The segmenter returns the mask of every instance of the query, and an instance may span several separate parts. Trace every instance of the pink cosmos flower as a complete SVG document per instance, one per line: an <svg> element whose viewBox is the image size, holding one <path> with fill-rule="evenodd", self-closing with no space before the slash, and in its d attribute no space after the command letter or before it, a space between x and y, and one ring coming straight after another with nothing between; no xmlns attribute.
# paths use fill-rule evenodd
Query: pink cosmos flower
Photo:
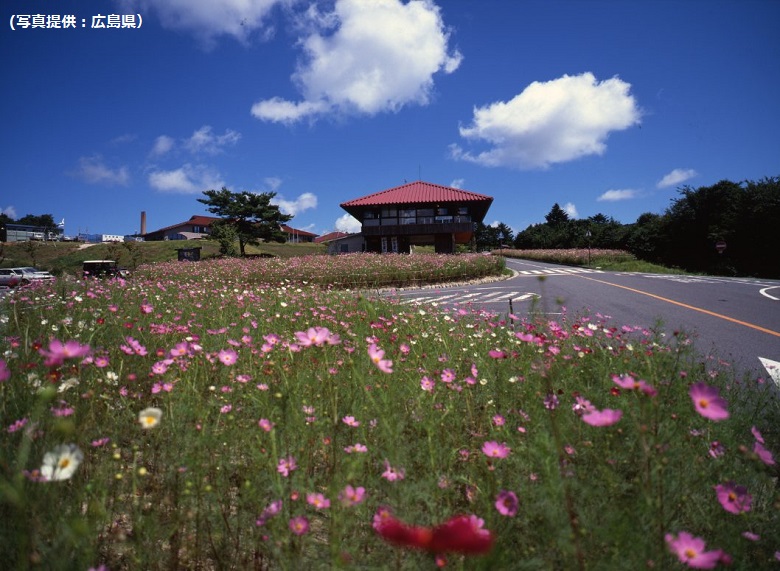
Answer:
<svg viewBox="0 0 780 571"><path fill-rule="evenodd" d="M710 445L709 454L712 458L716 458L725 455L725 449L722 444L718 441L713 441Z"/></svg>
<svg viewBox="0 0 780 571"><path fill-rule="evenodd" d="M330 507L331 502L323 494L319 493L310 493L306 495L307 503L317 509L326 509Z"/></svg>
<svg viewBox="0 0 780 571"><path fill-rule="evenodd" d="M456 377L455 372L451 369L446 369L441 373L440 377L442 382L445 383L450 383L454 381Z"/></svg>
<svg viewBox="0 0 780 571"><path fill-rule="evenodd" d="M285 477L288 477L290 472L298 468L295 459L291 455L286 458L280 458L278 462L277 471Z"/></svg>
<svg viewBox="0 0 780 571"><path fill-rule="evenodd" d="M354 416L344 416L346 417L342 418L342 422L352 427L358 427L361 423L355 419Z"/></svg>
<svg viewBox="0 0 780 571"><path fill-rule="evenodd" d="M612 378L613 382L622 388L629 390L636 390L644 393L651 397L657 394L656 390L644 380L637 380L629 375L618 376L613 374Z"/></svg>
<svg viewBox="0 0 780 571"><path fill-rule="evenodd" d="M592 404L592 403L583 397L577 396L575 400L575 404L572 407L573 412L579 416L582 416L582 414L596 411L596 408Z"/></svg>
<svg viewBox="0 0 780 571"><path fill-rule="evenodd" d="M366 446L360 443L356 443L353 445L351 445L344 448L344 451L349 454L354 453L366 453L368 450Z"/></svg>
<svg viewBox="0 0 780 571"><path fill-rule="evenodd" d="M766 444L765 443L764 439L760 431L754 426L751 429L751 433L752 433L756 441L762 444Z"/></svg>
<svg viewBox="0 0 780 571"><path fill-rule="evenodd" d="M705 551L706 545L703 539L695 537L691 534L682 530L677 537L671 534L665 535L665 540L671 553L677 556L680 562L687 564L689 567L697 569L713 569L726 556L722 550Z"/></svg>
<svg viewBox="0 0 780 571"><path fill-rule="evenodd" d="M498 414L492 417L492 422L494 426L503 426L505 423L505 419L502 415Z"/></svg>
<svg viewBox="0 0 780 571"><path fill-rule="evenodd" d="M273 429L274 425L270 420L263 418L258 421L258 426L262 429L267 432L269 432Z"/></svg>
<svg viewBox="0 0 780 571"><path fill-rule="evenodd" d="M768 450L759 442L755 442L754 445L753 451L765 465L775 465L775 460L774 460L772 452Z"/></svg>
<svg viewBox="0 0 780 571"><path fill-rule="evenodd" d="M283 505L282 500L275 500L268 505L263 511L256 521L256 526L261 526L265 525L270 518L280 513Z"/></svg>
<svg viewBox="0 0 780 571"><path fill-rule="evenodd" d="M147 314L151 313L153 310L153 306L149 304L145 303L141 304L140 308L142 312L142 313Z"/></svg>
<svg viewBox="0 0 780 571"><path fill-rule="evenodd" d="M163 375L167 371L168 365L165 361L157 361L152 367L152 374L157 375Z"/></svg>
<svg viewBox="0 0 780 571"><path fill-rule="evenodd" d="M60 340L54 339L50 341L48 350L43 349L39 349L39 353L47 358L44 364L48 367L56 367L63 364L66 359L72 359L85 357L90 354L91 350L89 345L82 345L74 340L70 340L63 344Z"/></svg>
<svg viewBox="0 0 780 571"><path fill-rule="evenodd" d="M727 402L720 396L717 388L712 387L700 382L691 386L689 393L697 412L704 417L714 421L726 420L729 416L727 409Z"/></svg>
<svg viewBox="0 0 780 571"><path fill-rule="evenodd" d="M350 507L362 503L365 498L366 493L365 488L361 487L354 488L350 485L347 485L343 491L339 493L338 498L345 507Z"/></svg>
<svg viewBox="0 0 780 571"><path fill-rule="evenodd" d="M230 366L236 363L238 358L238 355L235 350L231 349L224 349L219 351L217 357L220 362L227 366Z"/></svg>
<svg viewBox="0 0 780 571"><path fill-rule="evenodd" d="M298 536L304 535L308 532L309 528L309 523L308 519L304 516L297 516L292 518L289 522L289 526L292 533Z"/></svg>
<svg viewBox="0 0 780 571"><path fill-rule="evenodd" d="M509 454L512 449L504 443L500 443L493 441L486 441L482 447L482 451L486 456L494 458L506 458Z"/></svg>
<svg viewBox="0 0 780 571"><path fill-rule="evenodd" d="M6 361L0 358L0 382L4 382L10 378L10 371L7 366Z"/></svg>
<svg viewBox="0 0 780 571"><path fill-rule="evenodd" d="M433 392L434 388L435 388L435 384L433 380L426 376L424 376L421 380L421 388L424 390L428 392Z"/></svg>
<svg viewBox="0 0 780 571"><path fill-rule="evenodd" d="M393 468L387 460L384 461L385 466L385 470L382 474L381 477L391 482L399 481L404 479L405 475L405 471L403 469L399 469Z"/></svg>
<svg viewBox="0 0 780 571"><path fill-rule="evenodd" d="M594 410L583 415L581 420L590 425L599 427L610 426L618 422L621 418L623 414L621 410L604 409L603 411Z"/></svg>
<svg viewBox="0 0 780 571"><path fill-rule="evenodd" d="M544 399L544 404L545 408L549 410L553 410L557 408L559 404L559 400L557 396L552 393L548 393Z"/></svg>
<svg viewBox="0 0 780 571"><path fill-rule="evenodd" d="M495 502L495 506L497 510L502 516L513 517L517 514L519 503L516 495L513 491L502 490L498 495Z"/></svg>
<svg viewBox="0 0 780 571"><path fill-rule="evenodd" d="M723 508L730 513L738 514L744 512L750 511L752 502L752 496L747 493L747 489L743 486L739 486L732 482L718 485L714 487L718 500Z"/></svg>
<svg viewBox="0 0 780 571"><path fill-rule="evenodd" d="M393 364L392 360L383 359L385 352L377 347L377 345L372 343L368 349L368 353L371 360L377 367L381 371L388 374L393 372L392 368Z"/></svg>

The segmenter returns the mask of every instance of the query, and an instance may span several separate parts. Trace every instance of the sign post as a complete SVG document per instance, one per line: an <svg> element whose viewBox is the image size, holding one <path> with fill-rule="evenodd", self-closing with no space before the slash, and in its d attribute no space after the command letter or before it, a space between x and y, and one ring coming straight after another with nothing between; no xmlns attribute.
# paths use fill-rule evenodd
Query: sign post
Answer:
<svg viewBox="0 0 780 571"><path fill-rule="evenodd" d="M723 240L718 240L715 245L715 248L718 253L718 254L722 254L725 250L727 246L726 242Z"/></svg>

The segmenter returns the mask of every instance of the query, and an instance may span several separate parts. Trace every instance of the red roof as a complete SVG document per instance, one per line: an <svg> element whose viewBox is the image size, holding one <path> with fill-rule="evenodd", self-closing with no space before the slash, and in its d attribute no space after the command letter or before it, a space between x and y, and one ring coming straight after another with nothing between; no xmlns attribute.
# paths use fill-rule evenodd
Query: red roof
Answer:
<svg viewBox="0 0 780 571"><path fill-rule="evenodd" d="M193 215L189 220L175 224L147 233L148 234L163 232L182 226L191 225L210 227L212 223L220 219L221 218L199 215Z"/></svg>
<svg viewBox="0 0 780 571"><path fill-rule="evenodd" d="M492 202L492 197L463 190L420 181L410 183L342 203L341 207L346 209L356 206L374 206L408 204L456 202Z"/></svg>
<svg viewBox="0 0 780 571"><path fill-rule="evenodd" d="M313 233L302 230L296 229L282 223L281 227L282 231L289 234L293 234L299 236L307 236L316 237L317 235Z"/></svg>
<svg viewBox="0 0 780 571"><path fill-rule="evenodd" d="M325 242L345 237L351 235L345 232L335 231L316 237L313 242L318 243Z"/></svg>

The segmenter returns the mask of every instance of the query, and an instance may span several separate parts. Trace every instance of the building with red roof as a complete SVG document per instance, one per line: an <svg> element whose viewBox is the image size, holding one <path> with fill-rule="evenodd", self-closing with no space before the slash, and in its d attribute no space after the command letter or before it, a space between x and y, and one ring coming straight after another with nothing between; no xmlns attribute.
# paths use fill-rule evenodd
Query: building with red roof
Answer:
<svg viewBox="0 0 780 571"><path fill-rule="evenodd" d="M217 217L198 215L193 215L189 220L168 226L142 235L145 241L174 240L187 240L207 238L211 231L211 224L221 219ZM281 224L281 230L286 236L287 242L295 243L312 242L317 235L306 231L293 228L285 224Z"/></svg>
<svg viewBox="0 0 780 571"><path fill-rule="evenodd" d="M377 252L409 252L412 245L434 245L436 253L454 253L457 244L470 244L473 238L475 224L483 221L493 200L490 196L421 181L417 181L342 203L341 207L361 222L366 251Z"/></svg>

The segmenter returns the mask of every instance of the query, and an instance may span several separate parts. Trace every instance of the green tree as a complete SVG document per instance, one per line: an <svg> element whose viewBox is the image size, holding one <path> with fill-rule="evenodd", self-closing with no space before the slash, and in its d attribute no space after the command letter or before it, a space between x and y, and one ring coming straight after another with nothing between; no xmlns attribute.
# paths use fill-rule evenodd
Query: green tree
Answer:
<svg viewBox="0 0 780 571"><path fill-rule="evenodd" d="M569 215L562 209L558 203L555 203L552 208L550 212L545 216L546 223L552 227L555 227L564 225L571 220L570 219Z"/></svg>
<svg viewBox="0 0 780 571"><path fill-rule="evenodd" d="M218 242L220 249L220 254L227 256L236 256L238 252L236 246L238 239L238 234L234 225L226 220L220 220L212 223L209 238Z"/></svg>
<svg viewBox="0 0 780 571"><path fill-rule="evenodd" d="M208 211L224 219L235 228L238 238L240 255L245 256L245 245L250 244L256 244L261 240L268 241L285 242L285 235L281 230L280 225L292 219L291 215L282 214L277 206L269 203L277 194L273 192L263 193L233 192L224 187L220 190L207 190L202 193L207 197L196 200L208 206Z"/></svg>

